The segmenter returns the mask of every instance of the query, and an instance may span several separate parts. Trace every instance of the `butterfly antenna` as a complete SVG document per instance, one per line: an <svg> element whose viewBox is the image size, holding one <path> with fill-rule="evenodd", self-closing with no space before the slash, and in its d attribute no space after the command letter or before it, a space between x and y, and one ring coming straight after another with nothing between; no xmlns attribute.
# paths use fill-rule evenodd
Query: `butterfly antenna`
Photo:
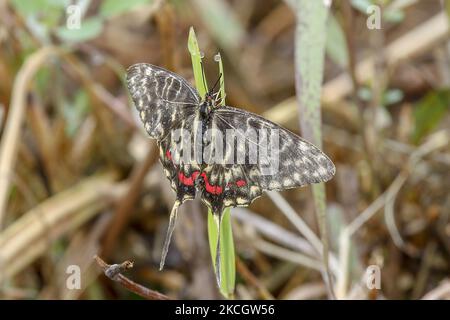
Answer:
<svg viewBox="0 0 450 320"><path fill-rule="evenodd" d="M222 73L220 73L219 76L211 90L210 89L209 94L211 94L217 86L219 83L222 77Z"/></svg>
<svg viewBox="0 0 450 320"><path fill-rule="evenodd" d="M177 217L177 212L179 207L181 203L179 200L176 200L170 214L169 223L165 240L162 252L161 260L160 265L160 272L164 267L165 261L170 243Z"/></svg>

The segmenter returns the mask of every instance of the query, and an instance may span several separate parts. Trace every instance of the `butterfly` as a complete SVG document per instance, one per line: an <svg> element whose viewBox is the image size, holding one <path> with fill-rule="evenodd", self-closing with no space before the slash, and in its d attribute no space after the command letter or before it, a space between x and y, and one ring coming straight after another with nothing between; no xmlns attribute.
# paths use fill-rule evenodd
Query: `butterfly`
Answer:
<svg viewBox="0 0 450 320"><path fill-rule="evenodd" d="M258 115L233 107L221 105L212 89L203 97L182 77L163 68L149 64L140 63L131 66L127 71L127 84L129 91L146 131L151 138L156 139L160 153L160 162L176 196L176 200L170 214L168 229L162 252L160 270L164 267L165 260L176 221L178 208L182 203L199 195L203 203L211 209L219 231L223 211L226 207L247 206L268 190L282 190L327 181L335 175L335 167L332 161L318 148L286 129ZM220 248L218 240L215 261L217 281L220 285Z"/></svg>

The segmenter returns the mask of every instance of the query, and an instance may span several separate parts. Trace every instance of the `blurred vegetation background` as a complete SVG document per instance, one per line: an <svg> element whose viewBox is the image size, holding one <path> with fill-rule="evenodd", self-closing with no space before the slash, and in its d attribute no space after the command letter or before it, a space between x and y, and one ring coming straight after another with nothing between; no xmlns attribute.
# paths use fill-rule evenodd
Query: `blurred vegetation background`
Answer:
<svg viewBox="0 0 450 320"><path fill-rule="evenodd" d="M330 273L335 297L351 299L450 299L450 112L450 51L449 32L450 0L332 0L323 28L304 28L307 1L209 0L79 0L0 0L0 299L137 299L136 295L104 276L93 258L96 253L110 264L130 259L136 263L126 275L137 282L172 298L219 299L208 245L206 210L197 199L182 206L164 271L158 272L161 249L174 196L159 164L156 144L145 135L124 84L126 67L143 61L171 69L194 83L187 41L190 26L195 27L208 79L217 79L216 53L221 52L226 78L227 104L257 113L298 133L309 113L298 107L302 92L296 92L295 76L308 54L295 56L310 49L299 38L326 39L321 94L321 124L314 118L323 141L323 148L337 166L336 177L326 184L326 215L328 227ZM235 208L231 213L236 253L236 299L320 299L329 297L323 275L321 235L310 186L260 198L248 208ZM366 284L366 268L372 264L380 267L381 289L369 289ZM71 290L66 286L70 264L81 268L81 290ZM380 7L381 29L368 29L369 6ZM318 69L306 68L319 82L322 72L319 63ZM77 29L77 13L82 18Z"/></svg>

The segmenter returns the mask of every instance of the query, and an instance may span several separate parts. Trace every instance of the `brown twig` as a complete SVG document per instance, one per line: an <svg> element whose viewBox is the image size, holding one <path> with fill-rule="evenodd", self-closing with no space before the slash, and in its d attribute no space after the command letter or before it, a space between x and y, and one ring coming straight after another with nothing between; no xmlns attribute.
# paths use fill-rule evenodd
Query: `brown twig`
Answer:
<svg viewBox="0 0 450 320"><path fill-rule="evenodd" d="M373 194L376 195L379 188L377 184L374 165L372 160L375 156L374 136L375 129L370 117L365 118L365 111L367 107L366 103L359 97L358 92L360 88L359 81L358 83L355 39L355 22L353 9L350 2L343 2L343 28L346 41L348 56L348 72L350 76L352 85L351 97L356 106L355 110L358 117L357 129L361 135L364 149L365 149L364 158L369 168L370 180L374 182L374 187ZM378 70L379 62L381 59L377 54L374 57L374 69ZM375 37L377 39L382 37L378 35L383 31L379 30ZM383 58L384 62L384 54L382 54ZM381 40L376 43L379 44ZM382 47L380 49L382 53ZM374 77L376 74L374 71Z"/></svg>
<svg viewBox="0 0 450 320"><path fill-rule="evenodd" d="M151 144L145 159L135 165L128 179L129 181L129 185L128 189L119 203L114 213L114 217L111 222L109 229L102 242L103 247L101 252L102 256L107 257L111 254L121 232L126 225L133 212L133 209L139 199L140 193L146 174L157 160L159 154L156 150L156 145Z"/></svg>
<svg viewBox="0 0 450 320"><path fill-rule="evenodd" d="M105 275L112 280L119 283L128 290L146 299L151 300L171 300L169 297L156 291L147 288L139 284L134 282L126 277L121 273L133 267L133 262L129 261L126 261L120 264L109 265L99 257L95 254L94 258L99 266L103 269Z"/></svg>
<svg viewBox="0 0 450 320"><path fill-rule="evenodd" d="M165 67L169 70L175 70L175 56L174 52L175 44L175 34L174 30L175 20L174 9L170 4L166 2L159 10L159 14L155 15L155 19L158 29L160 35L162 51L162 55Z"/></svg>
<svg viewBox="0 0 450 320"><path fill-rule="evenodd" d="M238 272L243 278L247 283L255 287L258 291L261 298L268 300L273 300L274 298L273 296L268 290L258 279L247 267L243 261L238 257L236 257L236 267Z"/></svg>
<svg viewBox="0 0 450 320"><path fill-rule="evenodd" d="M115 173L111 172L101 175L97 175L87 178L70 188L47 199L24 214L0 233L0 284L18 273L40 256L47 252L50 243L87 222L124 193L123 185L115 182L117 178Z"/></svg>
<svg viewBox="0 0 450 320"><path fill-rule="evenodd" d="M0 146L0 229L3 222L6 212L7 199L9 194L10 180L8 177L14 166L17 154L18 147L20 140L20 134L25 112L27 88L32 78L39 69L51 56L59 54L61 50L54 47L45 47L31 55L26 61L17 74L14 83L9 114L7 118Z"/></svg>
<svg viewBox="0 0 450 320"><path fill-rule="evenodd" d="M82 82L91 93L95 97L104 102L107 107L122 118L124 122L133 127L136 126L130 115L125 111L125 107L116 103L112 103L115 99L103 87L96 83L91 82L87 72L76 59L65 50L58 47L44 47L31 55L26 61L17 74L14 84L11 101L10 112L7 118L0 146L0 230L6 213L6 208L10 185L10 180L8 177L14 168L14 164L17 154L19 138L25 114L26 100L26 95L28 87L36 73L49 58L55 56L61 57L67 61L81 77Z"/></svg>

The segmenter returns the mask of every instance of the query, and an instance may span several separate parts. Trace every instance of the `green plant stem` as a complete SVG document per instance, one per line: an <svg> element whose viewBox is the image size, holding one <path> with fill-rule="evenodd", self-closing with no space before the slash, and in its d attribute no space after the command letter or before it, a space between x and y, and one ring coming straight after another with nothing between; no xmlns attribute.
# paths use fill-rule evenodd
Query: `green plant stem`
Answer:
<svg viewBox="0 0 450 320"><path fill-rule="evenodd" d="M216 277L220 279L219 288L221 293L224 297L229 299L234 297L235 279L236 270L234 244L232 230L230 215L230 208L221 213L213 213L208 208L208 234L213 267L216 274ZM191 27L189 34L188 47L191 56L195 81L197 89L201 97L204 97L208 90L202 67L202 56L200 52L198 42L193 28ZM219 65L219 73L221 74L220 87L219 91L220 95L221 103L225 104L224 75L222 61L219 53L215 58ZM217 248L219 248L220 254L220 267L216 271L216 260ZM214 214L218 215L222 214L222 221L218 224L218 219L214 219ZM219 226L220 224L220 234L219 231ZM219 240L219 247L217 245Z"/></svg>
<svg viewBox="0 0 450 320"><path fill-rule="evenodd" d="M303 137L310 141L321 149L322 143L320 99L323 76L325 47L326 41L326 27L328 12L328 7L325 6L323 1L298 0L289 0L288 3L291 6L295 13L297 21L295 35L295 72L296 88L300 119L300 125ZM329 246L326 213L325 190L324 183L312 185L312 188L316 214L320 230L323 247L323 259L325 274L324 278L326 282L330 299L335 297L333 289L331 273L329 268L328 257Z"/></svg>

